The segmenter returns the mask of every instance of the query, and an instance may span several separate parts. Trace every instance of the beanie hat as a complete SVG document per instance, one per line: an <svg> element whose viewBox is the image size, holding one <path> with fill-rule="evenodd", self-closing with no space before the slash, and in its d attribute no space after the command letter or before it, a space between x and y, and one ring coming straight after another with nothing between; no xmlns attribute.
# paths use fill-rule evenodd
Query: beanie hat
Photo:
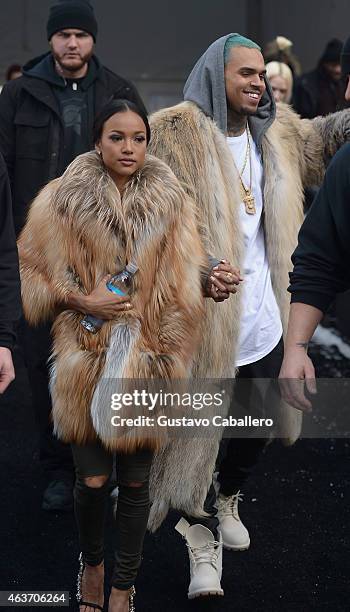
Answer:
<svg viewBox="0 0 350 612"><path fill-rule="evenodd" d="M350 73L350 37L349 37L344 44L341 55L341 65L342 75L343 77L347 77Z"/></svg>
<svg viewBox="0 0 350 612"><path fill-rule="evenodd" d="M334 38L328 42L320 60L320 63L331 62L340 63L340 57L343 45L342 41L338 39Z"/></svg>
<svg viewBox="0 0 350 612"><path fill-rule="evenodd" d="M50 9L47 25L47 33L48 41L58 31L70 28L75 28L87 32L93 36L94 41L96 41L97 29L98 28L92 5L90 4L88 0L59 0L58 4L53 5Z"/></svg>

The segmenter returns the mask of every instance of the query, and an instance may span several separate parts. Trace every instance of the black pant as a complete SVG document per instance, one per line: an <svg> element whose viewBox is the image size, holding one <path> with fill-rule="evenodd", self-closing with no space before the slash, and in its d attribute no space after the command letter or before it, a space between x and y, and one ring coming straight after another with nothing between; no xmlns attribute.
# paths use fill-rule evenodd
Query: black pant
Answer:
<svg viewBox="0 0 350 612"><path fill-rule="evenodd" d="M278 394L278 377L283 358L283 340L281 339L277 346L266 356L259 361L240 367L235 382L232 403L232 414L236 414L238 408L241 414L248 413L255 417L263 417L266 409L269 413L270 405L275 400ZM259 437L251 437L249 438L232 438L222 441L219 455L218 476L218 482L220 486L220 493L226 496L230 496L241 490L255 467L266 445L267 439ZM211 485L203 508L211 517L203 519L190 517L191 524L200 523L212 530L215 535L217 535L218 520L216 516L216 493L213 485ZM273 379L263 386L253 379Z"/></svg>
<svg viewBox="0 0 350 612"><path fill-rule="evenodd" d="M74 466L70 446L60 441L54 435L51 415L52 405L49 390L49 370L48 361L51 349L50 323L33 328L23 321L19 333L19 337L23 344L25 361L32 393L32 401L39 432L39 456L40 462L49 480L58 479L71 480L73 483L74 475Z"/></svg>
<svg viewBox="0 0 350 612"><path fill-rule="evenodd" d="M141 450L133 454L118 454L116 460L117 481L119 491L115 516L116 532L115 566L112 578L112 586L122 590L127 590L134 584L140 564L144 538L146 530L150 507L149 492L149 476L153 453L148 450ZM90 476L105 475L109 477L113 468L113 455L105 450L100 444L81 446L71 445L76 466L76 481L74 491L75 514L78 527L80 543L83 558L89 565L96 566L102 562L104 555L104 531L109 491L109 479L101 488L93 488L86 485L84 479Z"/></svg>

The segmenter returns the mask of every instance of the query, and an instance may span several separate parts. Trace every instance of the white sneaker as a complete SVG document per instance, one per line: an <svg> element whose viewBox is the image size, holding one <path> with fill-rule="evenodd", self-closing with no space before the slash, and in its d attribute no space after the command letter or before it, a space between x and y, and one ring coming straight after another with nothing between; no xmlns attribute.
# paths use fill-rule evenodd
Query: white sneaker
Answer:
<svg viewBox="0 0 350 612"><path fill-rule="evenodd" d="M223 596L224 592L220 583L222 572L222 539L220 535L220 542L215 541L213 533L201 524L196 524L192 526L183 518L177 524L175 528L185 539L189 554L190 564L190 574L191 578L188 593L188 598L193 599L197 597L215 595Z"/></svg>
<svg viewBox="0 0 350 612"><path fill-rule="evenodd" d="M250 545L250 539L248 531L240 519L238 511L238 502L242 500L243 496L239 491L237 494L227 497L221 494L218 495L216 504L217 510L217 517L219 521L219 530L222 536L223 544L223 548L235 551L240 551L247 550Z"/></svg>

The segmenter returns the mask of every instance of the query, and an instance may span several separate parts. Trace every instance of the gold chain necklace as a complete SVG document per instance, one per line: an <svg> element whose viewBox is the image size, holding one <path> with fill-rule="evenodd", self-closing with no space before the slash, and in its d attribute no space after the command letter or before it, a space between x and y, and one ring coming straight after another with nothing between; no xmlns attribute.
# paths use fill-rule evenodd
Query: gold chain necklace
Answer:
<svg viewBox="0 0 350 612"><path fill-rule="evenodd" d="M252 193L252 167L251 152L250 133L249 128L247 123L246 129L247 139L247 146L244 163L242 168L239 173L237 166L236 167L239 177L240 181L240 192L245 208L246 213L251 215L256 214L255 199ZM243 175L248 159L249 157L249 187L246 187L243 181Z"/></svg>

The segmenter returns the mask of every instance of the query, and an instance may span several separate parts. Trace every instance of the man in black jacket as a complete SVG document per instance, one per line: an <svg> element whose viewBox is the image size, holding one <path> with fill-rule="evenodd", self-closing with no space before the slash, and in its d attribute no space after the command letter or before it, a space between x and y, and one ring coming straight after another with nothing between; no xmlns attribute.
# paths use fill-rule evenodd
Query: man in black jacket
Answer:
<svg viewBox="0 0 350 612"><path fill-rule="evenodd" d="M341 74L340 57L342 46L342 42L337 39L333 39L328 42L316 68L310 72L302 75L297 79L294 86L293 101L293 106L298 113L304 118L313 118L317 116L324 116L342 109L348 105L344 102L345 81Z"/></svg>
<svg viewBox="0 0 350 612"><path fill-rule="evenodd" d="M92 51L97 32L97 25L92 7L83 0L65 0L51 8L47 26L47 33L51 48L49 52L29 62L23 69L23 76L4 85L0 98L0 148L7 164L12 190L15 226L17 234L24 224L28 207L40 189L49 181L61 175L67 166L77 155L93 148L92 129L94 118L111 96L128 99L142 105L141 100L134 86L128 81L103 67Z"/></svg>
<svg viewBox="0 0 350 612"><path fill-rule="evenodd" d="M31 61L24 68L22 77L5 85L0 96L0 149L7 165L11 185L15 226L17 234L24 225L28 208L32 200L46 183L62 174L68 165L76 156L93 148L92 133L94 118L111 96L128 99L143 107L143 104L133 84L103 67L93 52L97 31L97 25L93 9L87 0L61 0L50 9L47 29L50 51L42 56ZM25 325L24 338L25 356L32 388L33 404L35 408L41 433L40 456L43 466L48 475L49 485L44 494L43 508L49 510L64 510L72 507L72 496L73 466L70 449L53 437L50 421L51 403L48 391L48 377L47 364L51 343L48 325L33 329Z"/></svg>
<svg viewBox="0 0 350 612"><path fill-rule="evenodd" d="M314 366L307 354L308 344L314 332L337 293L350 289L350 208L349 204L350 182L350 144L345 144L333 158L326 173L324 181L300 230L297 247L292 257L294 268L290 276L291 283L289 289L292 295L287 338L285 344L284 358L280 374L282 392L285 400L296 408L307 411L311 409L311 403L304 393L304 380L309 393L316 393ZM350 103L350 37L344 45L341 59L342 73L347 82L345 98Z"/></svg>
<svg viewBox="0 0 350 612"><path fill-rule="evenodd" d="M21 313L20 300L20 291L17 250L12 216L11 195L6 168L3 158L0 153L0 395L4 392L10 383L14 378L14 370L11 351L13 347L15 339L14 324L19 318Z"/></svg>
<svg viewBox="0 0 350 612"><path fill-rule="evenodd" d="M345 144L334 157L326 173L325 179L313 203L300 231L297 248L292 257L294 268L290 275L291 283L289 290L292 294L288 331L285 346L284 358L280 374L282 392L286 401L298 409L307 410L311 409L311 404L304 394L304 378L308 392L315 393L315 372L312 362L307 353L309 341L337 293L350 289L350 208L349 204L350 182L350 144Z"/></svg>

